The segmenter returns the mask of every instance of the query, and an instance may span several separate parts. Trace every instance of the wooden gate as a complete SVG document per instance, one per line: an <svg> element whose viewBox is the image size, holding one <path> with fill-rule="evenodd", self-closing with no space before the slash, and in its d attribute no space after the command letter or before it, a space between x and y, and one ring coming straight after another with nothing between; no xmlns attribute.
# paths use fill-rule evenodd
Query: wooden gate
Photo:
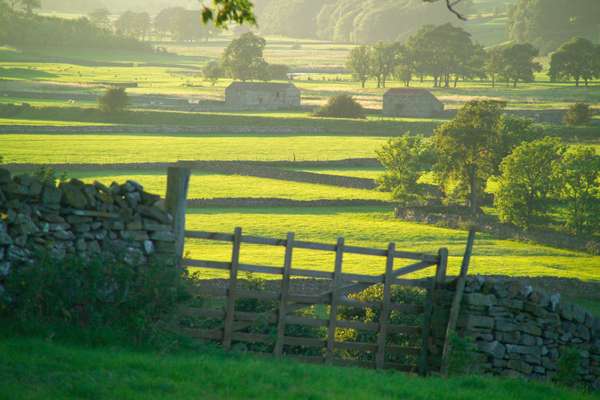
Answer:
<svg viewBox="0 0 600 400"><path fill-rule="evenodd" d="M298 358L307 362L365 366L380 369L395 369L426 374L434 370L444 370L440 345L432 363L430 351L437 346L432 333L432 317L437 298L441 297L446 279L448 251L442 247L435 255L397 250L393 242L385 249L380 249L346 245L343 237L335 245L298 240L292 232L284 239L245 235L239 227L232 233L185 231L185 197L190 170L172 167L169 171L167 207L173 216L182 267L205 270L219 271L227 277L217 281L199 281L194 293L194 299L181 310L185 318L179 327L180 331L192 337L220 342L227 351L234 347L253 352ZM231 243L231 257L228 262L182 258L185 238L192 240L205 240ZM239 261L244 244L282 248L281 267L245 264ZM348 254L385 258L385 273L377 276L344 272L344 258ZM296 249L335 253L334 261L329 270L315 270L293 265L293 256ZM442 337L443 355L447 356L449 329L454 329L460 301L455 299L450 315L456 314L448 325L447 337ZM406 275L436 267L418 279L407 279ZM310 280L317 289L308 290L298 283ZM268 279L243 279L245 273L257 274ZM460 277L467 275L464 263Z"/></svg>

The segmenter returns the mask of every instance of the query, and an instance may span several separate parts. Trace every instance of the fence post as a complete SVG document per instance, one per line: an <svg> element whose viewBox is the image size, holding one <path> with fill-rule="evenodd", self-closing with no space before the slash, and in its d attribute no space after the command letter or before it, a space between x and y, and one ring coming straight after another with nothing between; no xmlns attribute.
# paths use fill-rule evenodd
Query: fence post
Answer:
<svg viewBox="0 0 600 400"><path fill-rule="evenodd" d="M330 315L328 327L328 335L327 344L326 361L331 362L333 358L333 352L335 343L335 339L337 319L337 309L340 295L339 288L341 284L342 276L342 270L344 246L344 238L338 238L336 249L335 265L333 278L330 308Z"/></svg>
<svg viewBox="0 0 600 400"><path fill-rule="evenodd" d="M419 373L426 376L429 372L429 347L431 343L431 338L432 318L436 302L438 297L436 294L442 283L444 283L446 278L448 255L448 250L445 248L441 248L438 253L438 260L435 277L432 279L430 288L427 295L425 307L423 328L422 337L422 346L419 363Z"/></svg>
<svg viewBox="0 0 600 400"><path fill-rule="evenodd" d="M384 279L382 311L381 312L379 322L380 323L378 337L378 351L376 357L376 369L383 369L385 364L385 350L390 313L391 291L391 285L395 253L395 243L390 243L388 247L387 253L386 270Z"/></svg>
<svg viewBox="0 0 600 400"><path fill-rule="evenodd" d="M285 332L285 320L287 312L287 305L289 294L290 279L292 264L292 260L294 240L294 233L289 232L287 236L285 256L284 261L283 274L281 288L281 294L279 307L277 331L277 337L274 351L274 355L278 357L282 355Z"/></svg>
<svg viewBox="0 0 600 400"><path fill-rule="evenodd" d="M191 172L189 168L177 167L168 167L167 186L167 191L165 201L165 209L173 218L173 229L175 237L175 256L177 261L177 265L180 265L183 256L185 236L185 219L189 181Z"/></svg>
<svg viewBox="0 0 600 400"><path fill-rule="evenodd" d="M451 337L455 332L458 319L460 312L462 300L469 268L469 265L476 233L474 229L470 229L468 237L467 244L461 267L460 273L456 281L455 293L449 315L448 325L447 325L441 362L441 375L447 378L449 370L449 359L451 351Z"/></svg>
<svg viewBox="0 0 600 400"><path fill-rule="evenodd" d="M237 281L239 265L240 249L241 244L242 230L240 227L236 227L234 232L230 272L229 287L227 293L227 302L224 327L223 336L223 346L225 350L229 350L231 348L233 327L235 310L235 306L237 286Z"/></svg>

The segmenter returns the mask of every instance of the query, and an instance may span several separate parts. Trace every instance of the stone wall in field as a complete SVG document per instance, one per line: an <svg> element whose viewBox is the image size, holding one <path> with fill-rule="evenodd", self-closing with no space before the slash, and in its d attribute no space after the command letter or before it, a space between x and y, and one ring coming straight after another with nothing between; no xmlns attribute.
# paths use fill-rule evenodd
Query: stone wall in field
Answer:
<svg viewBox="0 0 600 400"><path fill-rule="evenodd" d="M87 184L75 179L58 184L46 183L42 179L28 175L12 176L8 170L0 168L0 291L2 291L2 279L22 263L31 263L37 253L50 254L55 257L70 255L89 257L102 253L114 255L129 263L145 263L151 255L174 255L174 236L172 228L172 217L159 206L160 196L146 193L138 183L131 181L121 184L114 183L107 187L101 183Z"/></svg>
<svg viewBox="0 0 600 400"><path fill-rule="evenodd" d="M600 390L600 319L594 318L592 314L579 307L562 301L559 294L548 294L534 289L523 282L512 279L475 277L468 280L466 286L458 324L460 334L473 339L476 352L474 372L488 373L507 376L518 376L536 379L552 379L558 374L561 364L570 364L573 369L571 378L575 378L581 383Z"/></svg>

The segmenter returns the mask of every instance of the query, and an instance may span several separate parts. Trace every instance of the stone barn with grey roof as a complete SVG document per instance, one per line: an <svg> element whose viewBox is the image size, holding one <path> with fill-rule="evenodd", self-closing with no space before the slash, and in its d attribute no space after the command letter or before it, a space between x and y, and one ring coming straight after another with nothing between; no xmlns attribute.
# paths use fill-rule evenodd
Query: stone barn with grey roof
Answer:
<svg viewBox="0 0 600 400"><path fill-rule="evenodd" d="M383 97L383 116L390 117L401 117L430 118L440 116L444 113L444 106L432 93L425 89L407 88L394 88L387 91Z"/></svg>
<svg viewBox="0 0 600 400"><path fill-rule="evenodd" d="M300 90L294 85L290 83L242 82L234 82L226 88L225 95L226 105L231 108L237 109L256 110L267 110L290 109L300 107L301 102L300 97Z"/></svg>

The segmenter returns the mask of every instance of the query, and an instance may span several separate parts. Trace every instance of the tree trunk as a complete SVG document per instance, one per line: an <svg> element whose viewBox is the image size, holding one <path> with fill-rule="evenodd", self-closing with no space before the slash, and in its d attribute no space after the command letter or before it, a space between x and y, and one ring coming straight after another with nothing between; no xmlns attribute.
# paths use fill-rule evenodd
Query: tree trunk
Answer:
<svg viewBox="0 0 600 400"><path fill-rule="evenodd" d="M580 85L580 78L578 77L576 77L576 87L579 87Z"/></svg>
<svg viewBox="0 0 600 400"><path fill-rule="evenodd" d="M454 84L454 88L458 87L457 86L457 85L459 78L458 76L455 76Z"/></svg>
<svg viewBox="0 0 600 400"><path fill-rule="evenodd" d="M519 80L515 79L513 84L513 88L516 88L517 87L517 83L518 81Z"/></svg>
<svg viewBox="0 0 600 400"><path fill-rule="evenodd" d="M364 90L365 86L366 81L364 80L362 80L361 83L362 88L363 88Z"/></svg>

